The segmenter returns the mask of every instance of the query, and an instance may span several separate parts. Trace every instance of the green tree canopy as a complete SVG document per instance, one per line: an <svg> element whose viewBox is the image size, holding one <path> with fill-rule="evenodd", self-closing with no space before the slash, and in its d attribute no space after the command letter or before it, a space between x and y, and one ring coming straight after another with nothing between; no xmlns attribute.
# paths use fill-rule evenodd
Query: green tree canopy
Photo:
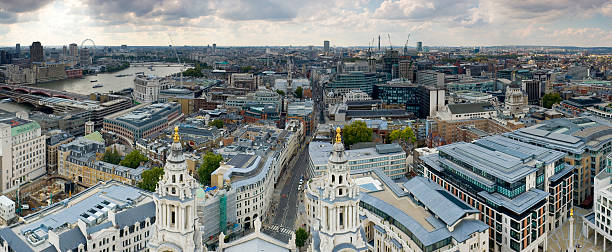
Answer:
<svg viewBox="0 0 612 252"><path fill-rule="evenodd" d="M300 87L297 87L295 91L295 96L296 98L300 98L300 100L303 96L303 89L300 85Z"/></svg>
<svg viewBox="0 0 612 252"><path fill-rule="evenodd" d="M309 235L305 229L304 228L300 228L295 231L296 235L296 237L295 242L296 246L300 248L304 246L307 239L308 239Z"/></svg>
<svg viewBox="0 0 612 252"><path fill-rule="evenodd" d="M344 127L343 134L343 139L345 146L349 147L355 143L364 142L370 142L372 139L372 129L368 128L365 122L361 121L356 121L351 124Z"/></svg>
<svg viewBox="0 0 612 252"><path fill-rule="evenodd" d="M210 126L214 126L219 129L223 128L224 123L223 122L223 121L219 119L214 119L216 120L210 121L208 125Z"/></svg>
<svg viewBox="0 0 612 252"><path fill-rule="evenodd" d="M204 157L202 165L197 170L200 181L203 185L210 185L211 177L211 173L215 171L220 165L220 162L223 161L223 157L219 154L215 154L212 152L207 152Z"/></svg>
<svg viewBox="0 0 612 252"><path fill-rule="evenodd" d="M398 140L401 142L409 143L414 144L416 141L416 137L413 131L410 127L407 127L402 130L393 130L390 134L388 139L392 142L396 140Z"/></svg>
<svg viewBox="0 0 612 252"><path fill-rule="evenodd" d="M159 167L155 167L149 170L145 170L142 174L142 179L143 180L138 183L138 187L145 190L153 192L155 189L157 184L164 172L163 168Z"/></svg>
<svg viewBox="0 0 612 252"><path fill-rule="evenodd" d="M554 104L559 103L563 100L562 99L558 93L552 93L548 94L545 94L542 98L542 106L550 109Z"/></svg>
<svg viewBox="0 0 612 252"><path fill-rule="evenodd" d="M145 162L148 161L148 158L142 154L137 150L134 150L127 155L126 155L124 159L119 163L120 165L132 168L135 168L139 166L141 162Z"/></svg>
<svg viewBox="0 0 612 252"><path fill-rule="evenodd" d="M117 165L121 162L121 157L118 153L115 147L111 150L111 148L106 148L105 152L102 158L102 161L109 163L111 163Z"/></svg>
<svg viewBox="0 0 612 252"><path fill-rule="evenodd" d="M279 95L284 96L285 94L285 92L281 90L276 90L276 91Z"/></svg>

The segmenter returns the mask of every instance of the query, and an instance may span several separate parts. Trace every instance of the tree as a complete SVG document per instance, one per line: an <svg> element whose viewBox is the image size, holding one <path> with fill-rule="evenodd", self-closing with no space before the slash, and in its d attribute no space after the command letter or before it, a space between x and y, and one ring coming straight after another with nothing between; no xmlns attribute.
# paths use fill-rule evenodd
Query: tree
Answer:
<svg viewBox="0 0 612 252"><path fill-rule="evenodd" d="M148 161L148 158L142 154L137 150L134 150L127 155L126 155L124 159L119 163L120 165L132 168L135 168L139 166L141 162L145 162Z"/></svg>
<svg viewBox="0 0 612 252"><path fill-rule="evenodd" d="M149 191L154 192L157 184L164 172L163 168L159 167L155 167L151 169L143 171L142 176L142 181L139 182L138 185L139 188Z"/></svg>
<svg viewBox="0 0 612 252"><path fill-rule="evenodd" d="M295 93L295 97L301 99L303 96L303 88L300 86L296 88Z"/></svg>
<svg viewBox="0 0 612 252"><path fill-rule="evenodd" d="M285 94L285 92L281 90L276 90L276 91L279 95L284 96Z"/></svg>
<svg viewBox="0 0 612 252"><path fill-rule="evenodd" d="M121 157L118 153L116 149L116 147L115 146L111 152L111 150L110 148L106 148L105 152L102 158L102 161L109 163L115 164L116 165L120 163L121 161Z"/></svg>
<svg viewBox="0 0 612 252"><path fill-rule="evenodd" d="M212 126L214 126L219 129L223 128L223 121L219 119L216 119L212 121L207 125Z"/></svg>
<svg viewBox="0 0 612 252"><path fill-rule="evenodd" d="M223 157L219 154L215 154L212 152L207 152L204 157L202 165L199 168L197 172L201 183L204 185L210 185L211 177L211 173L215 171L220 165L220 162L223 161Z"/></svg>
<svg viewBox="0 0 612 252"><path fill-rule="evenodd" d="M562 99L560 96L560 94L556 93L552 94L545 94L542 98L542 106L546 108L552 108L552 105L558 103L562 101Z"/></svg>
<svg viewBox="0 0 612 252"><path fill-rule="evenodd" d="M412 145L417 142L416 141L416 137L413 131L410 127L407 127L402 130L393 130L390 135L389 133L389 138L390 142L392 142L398 140L402 146L403 145L405 147L409 145L409 144Z"/></svg>
<svg viewBox="0 0 612 252"><path fill-rule="evenodd" d="M295 231L296 235L296 237L295 242L296 246L300 248L304 246L307 239L308 239L309 235L305 229L304 228L300 228Z"/></svg>
<svg viewBox="0 0 612 252"><path fill-rule="evenodd" d="M363 142L370 142L372 139L372 129L368 128L365 122L361 121L356 121L351 124L344 127L343 134L343 138L345 146L350 146L356 143Z"/></svg>

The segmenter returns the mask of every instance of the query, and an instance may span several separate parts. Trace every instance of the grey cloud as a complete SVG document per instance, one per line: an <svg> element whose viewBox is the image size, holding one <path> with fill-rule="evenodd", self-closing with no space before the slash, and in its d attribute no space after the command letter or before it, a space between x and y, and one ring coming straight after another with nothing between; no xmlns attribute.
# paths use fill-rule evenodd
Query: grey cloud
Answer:
<svg viewBox="0 0 612 252"><path fill-rule="evenodd" d="M18 18L16 14L11 12L3 11L5 10L0 9L0 24L12 24L17 22Z"/></svg>
<svg viewBox="0 0 612 252"><path fill-rule="evenodd" d="M499 8L503 10L503 14L514 18L536 18L561 19L571 17L580 14L585 14L593 11L598 12L605 11L606 5L612 2L609 0L515 0L511 1L499 0L486 0L492 2Z"/></svg>
<svg viewBox="0 0 612 252"><path fill-rule="evenodd" d="M297 2L278 0L232 0L228 1L220 1L218 6L220 17L231 20L290 20L296 17L300 4L309 4L306 2Z"/></svg>
<svg viewBox="0 0 612 252"><path fill-rule="evenodd" d="M0 24L11 24L16 23L20 21L19 16L16 14L29 12L37 10L45 6L54 0L0 0Z"/></svg>
<svg viewBox="0 0 612 252"><path fill-rule="evenodd" d="M28 12L40 9L53 1L54 0L0 0L0 10L3 10L7 12L17 13Z"/></svg>
<svg viewBox="0 0 612 252"><path fill-rule="evenodd" d="M160 0L120 0L116 1L98 0L89 0L88 5L91 13L95 19L106 25L116 25L124 23L137 24L162 24L167 23L178 24L184 24L190 19L206 16L212 13L209 2L205 1L191 0L182 1Z"/></svg>

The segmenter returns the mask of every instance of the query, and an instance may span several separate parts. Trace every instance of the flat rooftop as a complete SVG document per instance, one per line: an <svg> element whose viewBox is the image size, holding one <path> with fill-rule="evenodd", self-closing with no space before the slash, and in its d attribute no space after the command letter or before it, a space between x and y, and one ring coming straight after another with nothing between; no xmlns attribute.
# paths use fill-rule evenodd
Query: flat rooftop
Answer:
<svg viewBox="0 0 612 252"><path fill-rule="evenodd" d="M451 237L460 242L466 240L473 232L482 232L490 227L477 219L463 219L471 214L479 214L478 210L468 205L449 193L432 181L423 177L415 177L402 185L393 181L381 171L375 168L370 170L351 173L360 188L361 200L373 207L385 213L407 229L426 246L445 239ZM455 226L454 232L449 230L449 226Z"/></svg>
<svg viewBox="0 0 612 252"><path fill-rule="evenodd" d="M554 119L543 121L540 124L503 134L512 138L521 139L528 142L536 142L547 147L557 149L573 153L583 153L585 146L595 147L599 147L610 140L612 133L612 123L608 121L590 116L586 117L572 118L571 119L565 118Z"/></svg>
<svg viewBox="0 0 612 252"><path fill-rule="evenodd" d="M364 159L369 158L375 158L393 154L399 154L405 151L397 144L380 144L373 147L366 148L347 150L345 151L348 161ZM309 144L309 155L314 165L323 165L327 164L329 156L330 156L333 149L333 145L328 142L322 142L314 141Z"/></svg>
<svg viewBox="0 0 612 252"><path fill-rule="evenodd" d="M91 226L95 226L99 223L103 223L108 215L108 211L115 210L120 210L143 205L152 202L150 194L138 188L123 184L116 181L101 182L69 198L44 208L37 212L27 216L23 217L23 221L0 232L0 236L5 239L5 235L25 251L42 251L53 245L48 240L48 233L52 230L60 235L60 240L65 236L66 242L75 236L70 235L73 231L69 227L75 225L79 219ZM14 249L16 245L11 245Z"/></svg>

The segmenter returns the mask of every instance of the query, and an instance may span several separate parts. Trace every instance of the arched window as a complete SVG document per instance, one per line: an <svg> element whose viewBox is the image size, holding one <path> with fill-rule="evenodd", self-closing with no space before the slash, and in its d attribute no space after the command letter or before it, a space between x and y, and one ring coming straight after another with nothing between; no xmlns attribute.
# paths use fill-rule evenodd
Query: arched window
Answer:
<svg viewBox="0 0 612 252"><path fill-rule="evenodd" d="M339 190L339 194L338 192L339 196L341 196L343 195L343 190L341 187Z"/></svg>
<svg viewBox="0 0 612 252"><path fill-rule="evenodd" d="M337 183L342 184L343 181L343 177L341 176L339 176L339 182Z"/></svg>
<svg viewBox="0 0 612 252"><path fill-rule="evenodd" d="M335 177L333 174L331 177L331 182L334 183L335 181Z"/></svg>

